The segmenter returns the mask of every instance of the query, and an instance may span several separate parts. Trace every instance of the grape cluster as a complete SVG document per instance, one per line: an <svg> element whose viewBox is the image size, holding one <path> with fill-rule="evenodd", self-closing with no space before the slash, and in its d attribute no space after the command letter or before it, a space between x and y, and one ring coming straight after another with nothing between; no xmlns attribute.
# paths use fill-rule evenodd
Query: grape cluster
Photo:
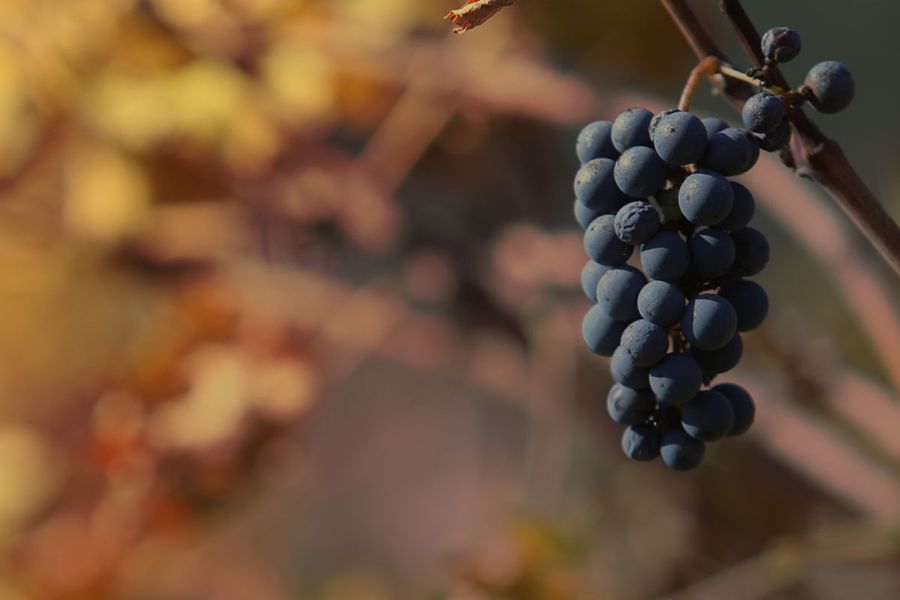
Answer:
<svg viewBox="0 0 900 600"><path fill-rule="evenodd" d="M702 119L682 110L669 110L655 115L642 108L631 108L611 122L600 121L587 125L578 136L576 151L581 164L575 179L575 217L585 230L584 245L590 258L582 273L583 290L593 303L583 320L583 339L593 352L610 358L610 371L615 382L607 396L607 408L612 420L627 426L621 441L625 454L634 460L650 460L659 456L670 469L685 470L696 467L704 457L705 443L746 432L755 415L753 400L743 388L733 384L710 385L716 376L737 366L743 346L740 334L761 324L768 310L768 298L762 287L748 278L763 270L770 256L765 236L749 224L756 208L752 194L742 185L726 178L748 171L758 159L761 138L746 129L732 128L718 118ZM626 264L633 256L640 268Z"/></svg>
<svg viewBox="0 0 900 600"><path fill-rule="evenodd" d="M841 63L829 60L818 63L809 70L794 102L809 101L816 110L825 113L839 112L850 104L855 94L855 84L851 72ZM790 108L782 97L763 91L749 98L743 107L742 116L745 127L753 133L762 149L772 151L779 149L787 143L791 134L789 119ZM766 67L794 59L801 50L801 39L799 33L790 27L774 27L766 32L761 38L761 49L766 61ZM767 74L765 69L760 73L764 78Z"/></svg>

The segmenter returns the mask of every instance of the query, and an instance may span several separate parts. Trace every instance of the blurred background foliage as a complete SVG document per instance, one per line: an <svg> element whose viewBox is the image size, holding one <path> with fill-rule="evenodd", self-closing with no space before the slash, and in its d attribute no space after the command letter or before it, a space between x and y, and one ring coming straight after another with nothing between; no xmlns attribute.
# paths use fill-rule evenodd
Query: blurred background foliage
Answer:
<svg viewBox="0 0 900 600"><path fill-rule="evenodd" d="M572 215L573 138L580 125L635 104L660 107L673 105L693 59L665 14L655 3L526 0L476 31L455 38L441 17L454 3L404 0L3 0L0 4L0 410L0 598L651 598L900 598L900 431L898 282L819 192L767 159L745 180L761 203L760 226L773 240L773 261L763 279L774 302L769 325L747 337L744 365L733 376L759 399L759 422L751 436L714 448L704 469L687 475L625 462L605 413L606 365L581 347L578 322L587 306L577 283L584 256ZM849 112L820 121L840 140L894 215L900 215L897 136L890 120L897 83L897 5L886 2L764 2L748 6L761 27L788 23L802 30L806 50L791 75L824 58L845 59L857 75L860 96ZM739 51L710 3L694 2L715 35L737 58ZM734 119L723 102L705 94L700 107Z"/></svg>

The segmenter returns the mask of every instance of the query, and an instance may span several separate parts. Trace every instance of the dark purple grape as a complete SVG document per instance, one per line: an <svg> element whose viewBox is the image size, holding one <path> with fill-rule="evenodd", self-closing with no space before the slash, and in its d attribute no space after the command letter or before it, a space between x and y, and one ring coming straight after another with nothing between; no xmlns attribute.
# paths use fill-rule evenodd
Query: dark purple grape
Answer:
<svg viewBox="0 0 900 600"><path fill-rule="evenodd" d="M705 443L691 437L681 429L672 429L663 436L661 441L660 452L661 459L666 466L674 470L681 471L691 470L701 463L705 453Z"/></svg>
<svg viewBox="0 0 900 600"><path fill-rule="evenodd" d="M654 114L644 108L636 107L627 110L617 116L612 125L611 132L612 143L618 152L623 153L630 148L638 146L650 147L652 145L649 133L649 126Z"/></svg>
<svg viewBox="0 0 900 600"><path fill-rule="evenodd" d="M828 113L838 112L846 108L852 101L855 95L855 83L851 73L843 64L836 61L824 61L813 66L807 74L804 83L811 103L819 112Z"/></svg>
<svg viewBox="0 0 900 600"><path fill-rule="evenodd" d="M617 236L624 242L633 245L641 244L650 238L658 231L660 224L659 214L653 206L645 201L634 201L625 205L616 213L614 225Z"/></svg>
<svg viewBox="0 0 900 600"><path fill-rule="evenodd" d="M786 107L782 99L767 92L761 92L752 96L745 102L742 112L742 117L745 127L752 132L762 134L774 131L786 116Z"/></svg>
<svg viewBox="0 0 900 600"><path fill-rule="evenodd" d="M781 26L772 28L765 32L761 39L761 49L765 57L771 61L777 63L784 63L790 61L798 55L801 49L801 38L798 32L790 27Z"/></svg>
<svg viewBox="0 0 900 600"><path fill-rule="evenodd" d="M733 423L727 434L729 436L737 436L747 431L751 426L755 417L755 406L751 396L744 388L735 384L727 383L715 385L712 390L721 394L727 398L731 404L734 417Z"/></svg>
<svg viewBox="0 0 900 600"><path fill-rule="evenodd" d="M682 404L682 426L687 434L698 440L706 442L714 441L723 438L731 429L734 422L734 413L729 399L721 393L711 390L700 391L694 398Z"/></svg>
<svg viewBox="0 0 900 600"><path fill-rule="evenodd" d="M655 407L655 398L650 390L636 390L617 383L610 388L607 398L607 411L614 422L627 425L638 425L646 421L652 413Z"/></svg>
<svg viewBox="0 0 900 600"><path fill-rule="evenodd" d="M594 159L601 158L615 159L618 158L619 153L612 144L611 135L612 123L600 120L589 124L582 129L577 138L576 145L576 153L579 160L582 164Z"/></svg>
<svg viewBox="0 0 900 600"><path fill-rule="evenodd" d="M652 141L659 156L666 162L673 165L686 165L698 162L703 156L707 143L708 135L702 122L695 116L687 112L677 111L664 116L659 120L652 132Z"/></svg>
<svg viewBox="0 0 900 600"><path fill-rule="evenodd" d="M601 307L594 305L585 315L582 325L582 333L586 344L591 351L602 356L610 357L618 346L621 335L628 323L615 320L608 316Z"/></svg>
<svg viewBox="0 0 900 600"><path fill-rule="evenodd" d="M715 350L721 348L729 342L737 331L737 317L734 309L728 301L714 294L702 294L689 301L681 321L682 334L691 345L702 350Z"/></svg>
<svg viewBox="0 0 900 600"><path fill-rule="evenodd" d="M623 434L621 443L624 454L633 460L642 461L649 461L654 459L659 455L660 443L660 433L656 428L650 425L634 425L628 427Z"/></svg>
<svg viewBox="0 0 900 600"><path fill-rule="evenodd" d="M666 163L660 158L652 148L641 146L635 146L624 151L615 164L614 171L615 182L619 189L627 195L633 198L642 199L648 198L663 189L666 181L667 171Z"/></svg>

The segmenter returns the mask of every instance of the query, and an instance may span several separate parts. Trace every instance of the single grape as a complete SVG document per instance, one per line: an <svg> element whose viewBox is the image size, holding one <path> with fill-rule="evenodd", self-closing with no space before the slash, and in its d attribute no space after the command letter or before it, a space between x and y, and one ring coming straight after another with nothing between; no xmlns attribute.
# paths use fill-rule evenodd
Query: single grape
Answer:
<svg viewBox="0 0 900 600"><path fill-rule="evenodd" d="M691 236L687 242L691 258L690 271L699 279L705 281L714 279L727 273L732 266L735 258L735 248L734 243L728 233L716 228L706 228L698 231Z"/></svg>
<svg viewBox="0 0 900 600"><path fill-rule="evenodd" d="M789 119L785 119L774 131L766 134L754 134L760 149L770 152L777 151L786 146L790 139L791 135L791 128Z"/></svg>
<svg viewBox="0 0 900 600"><path fill-rule="evenodd" d="M614 422L627 425L638 425L646 421L652 413L655 407L655 398L650 390L636 390L617 383L610 388L607 398L607 411Z"/></svg>
<svg viewBox="0 0 900 600"><path fill-rule="evenodd" d="M625 263L633 252L633 247L621 241L615 234L615 217L611 215L601 215L590 224L584 234L584 246L591 259L601 264L609 266L617 266Z"/></svg>
<svg viewBox="0 0 900 600"><path fill-rule="evenodd" d="M610 363L610 372L614 381L635 390L643 390L649 388L649 368L636 365L633 359L626 349L620 346L613 352Z"/></svg>
<svg viewBox="0 0 900 600"><path fill-rule="evenodd" d="M681 321L682 334L691 345L702 350L715 350L725 346L737 331L737 316L731 304L725 299L713 294L702 294L689 301Z"/></svg>
<svg viewBox="0 0 900 600"><path fill-rule="evenodd" d="M769 60L776 63L784 63L790 61L798 55L801 49L801 39L799 33L790 27L781 26L772 28L765 32L761 39L761 49L765 57Z"/></svg>
<svg viewBox="0 0 900 600"><path fill-rule="evenodd" d="M594 219L604 213L587 207L576 198L574 204L573 212L577 222L582 229L586 229Z"/></svg>
<svg viewBox="0 0 900 600"><path fill-rule="evenodd" d="M627 110L617 116L612 125L611 132L612 143L618 152L623 153L630 148L638 146L651 147L651 142L649 132L649 126L653 116L651 112L643 108L635 107Z"/></svg>
<svg viewBox="0 0 900 600"><path fill-rule="evenodd" d="M667 230L662 230L655 235L642 245L640 249L640 260L645 273L652 279L673 282L678 280L686 273L690 263L690 254L686 243L677 233Z"/></svg>
<svg viewBox="0 0 900 600"><path fill-rule="evenodd" d="M767 133L773 131L784 119L786 115L786 108L782 99L767 92L761 92L752 96L745 102L742 112L742 117L745 127L749 130L756 133Z"/></svg>
<svg viewBox="0 0 900 600"><path fill-rule="evenodd" d="M597 285L600 279L611 267L597 263L592 260L588 260L584 266L581 275L581 282L583 291L589 300L596 303L596 291Z"/></svg>
<svg viewBox="0 0 900 600"><path fill-rule="evenodd" d="M629 322L640 318L637 308L637 298L641 289L646 282L644 275L639 270L627 265L620 267L612 268L603 275L597 284L597 305L609 316L615 320Z"/></svg>
<svg viewBox="0 0 900 600"><path fill-rule="evenodd" d="M727 231L733 231L747 226L753 217L755 210L755 201L750 191L743 185L733 181L729 181L733 192L733 201L731 210L724 220L718 223L715 227Z"/></svg>
<svg viewBox="0 0 900 600"><path fill-rule="evenodd" d="M650 368L649 381L650 387L659 401L677 405L688 400L696 395L702 383L702 372L700 366L691 355L684 353L670 353L661 361Z"/></svg>
<svg viewBox="0 0 900 600"><path fill-rule="evenodd" d="M652 141L659 156L666 162L673 165L685 165L695 163L701 159L706 148L708 136L703 123L695 116L688 112L678 111L664 116L659 120L652 134Z"/></svg>
<svg viewBox="0 0 900 600"><path fill-rule="evenodd" d="M576 145L576 153L579 160L582 164L597 158L606 158L615 160L619 154L612 143L611 136L612 123L603 120L590 123L582 129L577 138Z"/></svg>
<svg viewBox="0 0 900 600"><path fill-rule="evenodd" d="M589 349L595 353L607 357L611 356L618 346L621 335L628 323L614 320L600 307L594 304L586 313L582 325L583 337Z"/></svg>
<svg viewBox="0 0 900 600"><path fill-rule="evenodd" d="M716 117L708 117L701 120L707 132L708 139L710 138L715 134L730 127L726 121Z"/></svg>
<svg viewBox="0 0 900 600"><path fill-rule="evenodd" d="M730 233L736 249L736 255L733 269L730 274L739 277L752 276L762 271L769 261L770 250L768 242L764 235L753 227L745 227Z"/></svg>
<svg viewBox="0 0 900 600"><path fill-rule="evenodd" d="M739 334L735 334L733 338L721 348L709 351L696 348L691 349L692 356L696 359L708 381L717 375L731 370L739 363L743 350L743 345L742 340Z"/></svg>
<svg viewBox="0 0 900 600"><path fill-rule="evenodd" d="M700 391L694 398L682 404L682 426L687 434L698 440L706 442L714 441L723 438L731 429L734 422L734 413L729 399L721 393L711 390Z"/></svg>
<svg viewBox="0 0 900 600"><path fill-rule="evenodd" d="M614 223L617 236L624 242L633 245L639 245L653 236L659 228L660 224L659 214L653 206L645 201L634 201L624 205L616 214Z"/></svg>
<svg viewBox="0 0 900 600"><path fill-rule="evenodd" d="M681 429L671 429L662 438L660 448L660 458L666 466L674 470L681 471L691 470L701 463L705 453L705 443L691 437Z"/></svg>
<svg viewBox="0 0 900 600"><path fill-rule="evenodd" d="M727 179L718 173L710 170L700 170L689 175L682 183L678 196L678 204L684 216L691 222L698 225L714 225L723 220L730 213L733 203L733 191Z"/></svg>
<svg viewBox="0 0 900 600"><path fill-rule="evenodd" d="M624 431L621 442L622 448L626 456L634 460L641 461L649 461L654 459L659 455L660 439L659 431L654 427L650 425L634 425L629 427Z"/></svg>
<svg viewBox="0 0 900 600"><path fill-rule="evenodd" d="M628 199L616 185L614 171L616 162L607 158L599 158L589 161L580 167L576 174L574 185L576 198L588 208L592 209L604 214L615 213Z"/></svg>
<svg viewBox="0 0 900 600"><path fill-rule="evenodd" d="M663 118L675 113L683 112L676 108L665 110L654 115L649 124L648 131L651 141L652 142L657 128L660 122Z"/></svg>
<svg viewBox="0 0 900 600"><path fill-rule="evenodd" d="M727 300L733 306L737 316L737 327L739 331L748 331L760 325L766 317L769 307L769 300L766 292L759 284L751 280L743 279L735 279L724 282L719 291L719 295Z"/></svg>
<svg viewBox="0 0 900 600"><path fill-rule="evenodd" d="M685 297L678 287L665 281L650 281L641 290L638 296L638 309L642 318L663 327L668 327L680 321L685 308Z"/></svg>
<svg viewBox="0 0 900 600"><path fill-rule="evenodd" d="M622 192L633 198L647 198L663 189L666 180L667 170L666 164L651 147L636 146L625 150L615 163L614 170L615 183Z"/></svg>
<svg viewBox="0 0 900 600"><path fill-rule="evenodd" d="M833 113L841 111L849 105L855 96L855 83L851 73L842 63L835 61L824 61L813 66L806 75L804 85L811 103L819 111L825 113Z"/></svg>
<svg viewBox="0 0 900 600"><path fill-rule="evenodd" d="M734 418L733 424L727 434L729 436L736 436L746 432L753 423L755 416L755 406L751 396L744 388L735 384L727 383L717 385L710 389L724 395L729 401L733 410Z"/></svg>
<svg viewBox="0 0 900 600"><path fill-rule="evenodd" d="M659 362L666 355L669 345L669 337L667 331L661 327L647 320L639 319L628 325L621 336L620 347L626 350L636 366L649 367Z"/></svg>
<svg viewBox="0 0 900 600"><path fill-rule="evenodd" d="M702 167L719 173L726 176L733 176L746 172L755 164L759 150L756 146L756 141L752 139L746 130L737 128L728 128L713 134L709 139L705 152L700 161Z"/></svg>

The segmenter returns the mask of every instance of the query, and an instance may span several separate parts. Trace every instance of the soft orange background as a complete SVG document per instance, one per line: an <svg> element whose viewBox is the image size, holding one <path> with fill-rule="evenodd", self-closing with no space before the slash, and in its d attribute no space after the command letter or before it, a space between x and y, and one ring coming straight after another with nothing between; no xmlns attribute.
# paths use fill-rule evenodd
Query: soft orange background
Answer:
<svg viewBox="0 0 900 600"><path fill-rule="evenodd" d="M745 360L727 379L745 385L758 399L758 421L750 435L710 447L704 467L686 475L623 458L617 428L605 415L606 365L580 341L580 318L588 306L577 281L585 258L571 213L575 134L581 125L637 104L657 110L674 104L693 59L657 3L523 0L480 29L455 37L441 18L454 3L397 0L2 0L0 15L0 598L351 599L438 598L900 598L900 334L897 280L817 188L796 178L769 155L743 180L758 197L756 225L771 237L773 261L761 278L773 302L768 324L745 337ZM859 98L845 114L815 118L841 141L893 215L900 214L895 98L899 41L886 33L900 11L884 3L774 2L746 3L761 27L791 23L804 35L805 51L787 70L795 82L818 59L845 59L857 75ZM710 8L703 15L713 34L739 58L728 27ZM738 119L703 88L698 111Z"/></svg>

